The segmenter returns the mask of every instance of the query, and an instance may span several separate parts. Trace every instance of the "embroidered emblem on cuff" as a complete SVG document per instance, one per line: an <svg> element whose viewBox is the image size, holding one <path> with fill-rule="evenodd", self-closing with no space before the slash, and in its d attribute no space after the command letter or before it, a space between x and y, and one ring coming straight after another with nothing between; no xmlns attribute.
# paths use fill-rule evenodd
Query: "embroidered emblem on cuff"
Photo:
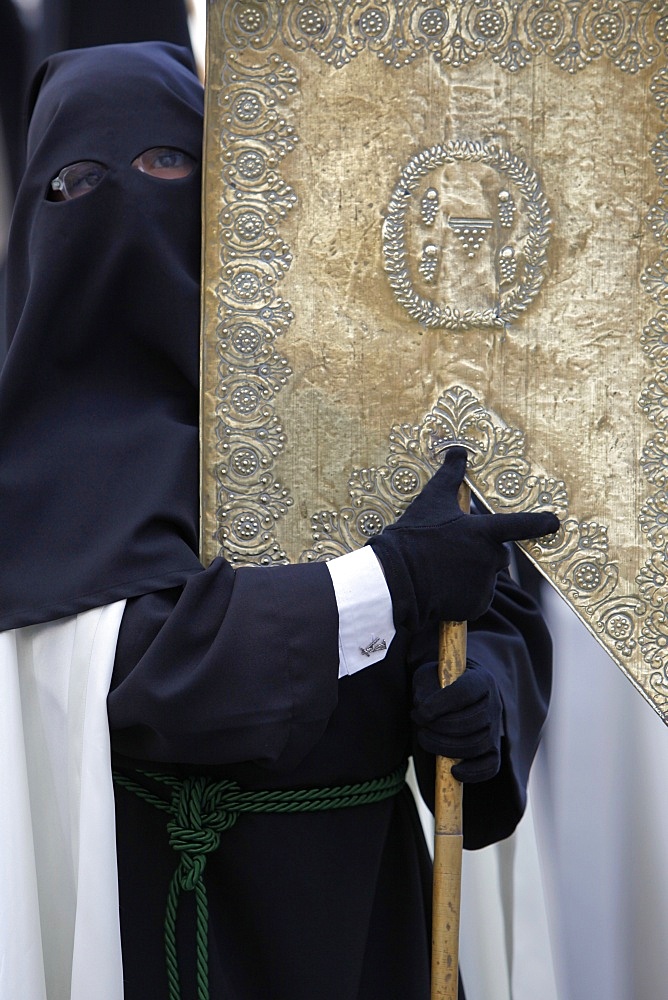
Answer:
<svg viewBox="0 0 668 1000"><path fill-rule="evenodd" d="M385 650L388 648L385 640L377 637L372 637L371 642L365 647L360 647L360 652L364 655L368 657L373 653Z"/></svg>

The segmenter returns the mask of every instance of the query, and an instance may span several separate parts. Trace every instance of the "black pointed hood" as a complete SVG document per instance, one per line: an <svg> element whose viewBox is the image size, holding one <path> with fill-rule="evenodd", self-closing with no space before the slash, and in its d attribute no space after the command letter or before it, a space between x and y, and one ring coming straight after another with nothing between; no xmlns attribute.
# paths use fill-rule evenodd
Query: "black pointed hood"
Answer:
<svg viewBox="0 0 668 1000"><path fill-rule="evenodd" d="M198 361L201 157L203 94L188 52L166 43L139 43L82 49L53 55L39 71L34 86L26 171L15 205L9 243L7 322L10 347L0 378L0 629L54 619L114 600L172 586L198 570ZM199 166L191 175L175 181L152 177L131 167L134 157L155 146L174 146L194 156ZM108 168L98 186L83 197L61 202L47 200L51 181L65 165L91 159Z"/></svg>

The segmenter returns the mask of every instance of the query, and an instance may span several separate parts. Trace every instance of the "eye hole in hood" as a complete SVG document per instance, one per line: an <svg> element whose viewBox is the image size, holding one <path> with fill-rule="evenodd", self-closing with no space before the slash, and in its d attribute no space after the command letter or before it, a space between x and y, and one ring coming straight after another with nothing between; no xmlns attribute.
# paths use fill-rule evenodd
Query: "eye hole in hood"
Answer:
<svg viewBox="0 0 668 1000"><path fill-rule="evenodd" d="M158 146L146 150L132 161L132 167L146 174L166 180L175 180L189 176L194 170L197 164L195 159L186 152L171 146Z"/></svg>
<svg viewBox="0 0 668 1000"><path fill-rule="evenodd" d="M56 177L51 180L47 194L47 198L51 201L68 201L85 195L94 190L102 179L108 168L104 164L91 160L85 160L70 164L62 168Z"/></svg>
<svg viewBox="0 0 668 1000"><path fill-rule="evenodd" d="M106 165L93 160L83 160L68 165L62 168L56 177L51 180L47 194L48 201L68 201L86 195L96 188L108 169ZM189 176L197 166L196 160L186 152L171 146L158 146L147 149L132 161L131 166L144 174L164 180L177 180Z"/></svg>

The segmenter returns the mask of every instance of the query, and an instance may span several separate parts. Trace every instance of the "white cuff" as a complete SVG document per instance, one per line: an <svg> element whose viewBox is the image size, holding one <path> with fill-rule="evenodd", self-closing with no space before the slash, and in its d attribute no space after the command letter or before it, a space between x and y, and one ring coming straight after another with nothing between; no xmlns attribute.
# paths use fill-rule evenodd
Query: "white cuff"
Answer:
<svg viewBox="0 0 668 1000"><path fill-rule="evenodd" d="M351 553L336 558L326 563L332 579L339 612L339 678L352 674L384 658L395 633L391 599L383 571L371 547L364 547Z"/></svg>

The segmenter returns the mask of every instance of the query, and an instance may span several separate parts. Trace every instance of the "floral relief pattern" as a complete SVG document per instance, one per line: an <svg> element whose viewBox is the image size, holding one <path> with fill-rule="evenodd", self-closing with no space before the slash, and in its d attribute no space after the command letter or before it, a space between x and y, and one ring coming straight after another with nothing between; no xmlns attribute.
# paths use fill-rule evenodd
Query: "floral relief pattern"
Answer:
<svg viewBox="0 0 668 1000"><path fill-rule="evenodd" d="M637 581L641 597L647 604L659 608L668 606L668 564L664 553L656 550L638 574Z"/></svg>
<svg viewBox="0 0 668 1000"><path fill-rule="evenodd" d="M639 523L653 550L636 578L639 593L651 610L644 620L639 641L645 662L655 671L649 677L656 705L668 697L668 622L665 609L668 605L668 492L668 375L668 315L661 307L643 331L640 343L652 370L640 394L639 405L654 433L644 446L641 458L641 468L649 486L657 491L646 498L639 515ZM649 151L661 193L647 213L646 224L659 246L658 256L645 270L640 280L645 290L660 307L668 303L668 193L668 130L661 132ZM668 124L668 69L663 65L650 82L650 91L664 124ZM665 4L657 4L663 15L657 23L664 38L667 22Z"/></svg>
<svg viewBox="0 0 668 1000"><path fill-rule="evenodd" d="M395 520L438 468L445 448L457 444L469 450L468 477L473 490L492 510L505 512L524 509L549 509L558 514L563 525L558 535L522 545L529 555L549 571L550 578L580 611L592 630L614 648L622 662L631 657L638 645L638 619L644 606L640 596L621 598L614 594L619 581L617 565L610 559L607 527L595 521L581 521L569 516L567 491L564 483L547 475L525 456L525 434L506 425L498 415L491 413L469 388L457 385L446 391L420 425L399 425L391 428L389 453L383 466L352 471L348 484L351 505L336 512L324 511L312 516L314 547L301 555L304 562L327 559L352 551ZM648 570L647 582L653 579Z"/></svg>
<svg viewBox="0 0 668 1000"><path fill-rule="evenodd" d="M471 482L498 510L543 506L559 512L563 528L557 537L527 548L622 664L641 655L650 675L642 687L657 711L668 716L668 625L666 618L668 539L668 172L668 2L661 0L244 0L220 3L220 24L226 52L220 87L220 164L225 198L219 216L220 265L216 341L219 383L216 391L217 493L218 543L234 563L269 563L288 559L277 538L277 524L293 503L289 490L276 480L273 466L287 444L275 399L291 376L290 363L276 347L293 320L291 305L280 296L280 282L292 264L291 250L280 236L281 222L297 203L296 194L281 176L281 163L298 142L290 105L298 90L297 72L272 47L311 54L337 69L366 50L397 72L421 57L453 70L484 58L515 74L541 58L573 76L601 58L630 76L655 66L648 92L664 124L648 148L659 189L646 214L647 233L657 251L640 278L642 287L658 308L639 339L649 369L637 403L651 433L642 451L641 468L648 486L638 523L652 550L636 579L637 593L621 595L617 567L609 556L606 526L569 517L566 486L526 456L523 432L507 426L464 386L446 392L419 427L394 427L386 466L350 473L350 507L314 516L314 546L302 559L325 558L354 548L396 516L436 467L433 441L449 436L472 449ZM512 319L537 292L550 212L537 196L535 275L518 272L515 260L499 254L499 272ZM512 224L514 204L499 204L499 225ZM472 317L446 317L445 325L464 326ZM422 274L428 282L435 262L426 257ZM481 147L483 154L496 157L498 151Z"/></svg>
<svg viewBox="0 0 668 1000"><path fill-rule="evenodd" d="M291 251L278 234L279 223L296 204L296 194L280 175L281 160L293 149L298 137L282 110L297 87L295 69L271 54L261 66L239 68L235 53L229 53L223 69L219 142L224 201L218 217L220 257L219 282L216 289L218 320L215 339L219 363L215 426L218 462L216 466L218 543L233 564L252 561L267 563L286 559L275 537L276 522L293 503L289 491L276 481L272 468L286 441L274 401L292 373L287 360L275 348L275 340L287 330L294 317L289 304L280 295L276 287L291 265Z"/></svg>
<svg viewBox="0 0 668 1000"><path fill-rule="evenodd" d="M424 55L447 67L458 68L487 56L511 73L522 70L538 57L547 57L569 74L581 71L596 59L607 58L623 72L634 74L654 63L663 52L668 41L668 17L661 0L441 0L233 0L222 8L222 33L231 46L239 50L249 47L261 52L278 43L299 52L309 50L339 69L367 49L389 66L398 70Z"/></svg>

